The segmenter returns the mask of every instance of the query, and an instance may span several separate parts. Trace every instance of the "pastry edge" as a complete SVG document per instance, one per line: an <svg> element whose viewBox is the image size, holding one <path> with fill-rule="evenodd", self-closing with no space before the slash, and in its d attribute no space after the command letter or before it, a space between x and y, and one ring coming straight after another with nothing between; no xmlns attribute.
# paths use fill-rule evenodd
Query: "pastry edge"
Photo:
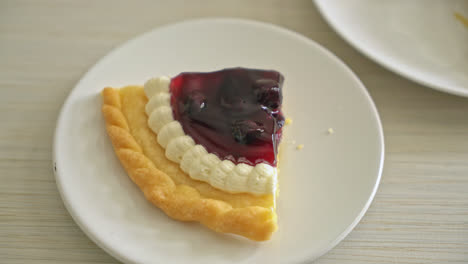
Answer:
<svg viewBox="0 0 468 264"><path fill-rule="evenodd" d="M157 168L154 163L145 156L142 149L130 133L128 123L121 109L120 92L116 89L108 87L102 91L103 102L102 111L105 119L107 132L112 143L116 154L131 179L141 190L150 202L165 212L171 218L182 221L196 221L217 232L237 234L255 241L262 241L269 240L271 236L277 229L276 214L273 209L257 206L252 206L241 208L234 208L226 202L202 197L196 189L187 185L176 185L171 177Z"/></svg>

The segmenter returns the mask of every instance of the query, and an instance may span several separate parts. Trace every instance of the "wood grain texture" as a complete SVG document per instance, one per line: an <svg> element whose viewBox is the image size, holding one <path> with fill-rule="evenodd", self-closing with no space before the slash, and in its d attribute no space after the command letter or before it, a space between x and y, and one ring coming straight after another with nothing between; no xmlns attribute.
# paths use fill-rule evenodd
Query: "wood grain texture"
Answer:
<svg viewBox="0 0 468 264"><path fill-rule="evenodd" d="M73 221L65 209L57 191L51 165L53 131L60 107L69 92L87 69L114 47L128 39L158 26L191 18L211 16L244 17L277 24L305 35L331 50L355 71L367 87L380 112L384 128L386 147L386 161L381 185L373 203L362 221L347 238L331 251L315 262L320 264L339 263L468 263L468 99L441 93L406 80L384 69L362 56L336 35L320 16L310 0L279 1L274 0L138 1L66 1L46 0L40 1L2 0L0 7L0 263L114 263L118 262L88 239Z"/></svg>

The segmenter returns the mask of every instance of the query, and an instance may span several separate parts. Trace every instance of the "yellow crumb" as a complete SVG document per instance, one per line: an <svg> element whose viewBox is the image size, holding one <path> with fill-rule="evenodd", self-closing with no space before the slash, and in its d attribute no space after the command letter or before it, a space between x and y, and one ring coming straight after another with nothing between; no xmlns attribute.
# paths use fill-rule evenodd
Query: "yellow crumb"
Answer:
<svg viewBox="0 0 468 264"><path fill-rule="evenodd" d="M330 128L327 130L328 134L333 134L334 133L334 129L332 128Z"/></svg>
<svg viewBox="0 0 468 264"><path fill-rule="evenodd" d="M285 125L288 125L293 123L293 120L290 118L286 118L285 123Z"/></svg>
<svg viewBox="0 0 468 264"><path fill-rule="evenodd" d="M468 27L468 18L465 17L461 14L457 12L454 13L455 18L459 20L464 26Z"/></svg>
<svg viewBox="0 0 468 264"><path fill-rule="evenodd" d="M298 144L300 145L297 145L296 149L299 150L303 149L304 147L304 145L302 144Z"/></svg>

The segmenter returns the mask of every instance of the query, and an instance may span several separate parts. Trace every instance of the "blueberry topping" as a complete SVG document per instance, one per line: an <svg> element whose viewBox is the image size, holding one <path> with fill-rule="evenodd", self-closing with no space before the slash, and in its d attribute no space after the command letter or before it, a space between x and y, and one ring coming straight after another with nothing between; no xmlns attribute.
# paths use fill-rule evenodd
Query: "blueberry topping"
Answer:
<svg viewBox="0 0 468 264"><path fill-rule="evenodd" d="M265 131L263 125L259 122L255 122L251 120L235 120L232 125L232 134L236 142L243 144L253 144L254 142L262 139L262 135Z"/></svg>
<svg viewBox="0 0 468 264"><path fill-rule="evenodd" d="M198 92L194 92L185 98L184 104L183 107L183 112L188 114L189 115L193 115L199 113L205 109L207 105L205 96L202 94Z"/></svg>
<svg viewBox="0 0 468 264"><path fill-rule="evenodd" d="M254 92L256 95L257 101L261 104L273 110L278 109L282 102L282 96L279 82L274 80L268 79L260 79L255 82L254 87Z"/></svg>
<svg viewBox="0 0 468 264"><path fill-rule="evenodd" d="M174 118L180 122L185 133L191 136L197 144L203 145L208 152L217 154L221 159L229 159L237 163L241 162L254 165L263 161L275 167L277 147L281 137L284 118L281 111L283 78L281 74L275 71L249 69L241 68L232 68L215 72L201 73L182 73L171 80L170 88L171 94L171 104L173 108Z"/></svg>

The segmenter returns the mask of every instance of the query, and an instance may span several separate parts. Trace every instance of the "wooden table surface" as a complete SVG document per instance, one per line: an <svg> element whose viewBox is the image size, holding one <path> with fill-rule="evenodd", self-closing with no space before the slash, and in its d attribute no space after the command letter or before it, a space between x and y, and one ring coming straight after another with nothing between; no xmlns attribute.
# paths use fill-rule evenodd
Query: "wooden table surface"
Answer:
<svg viewBox="0 0 468 264"><path fill-rule="evenodd" d="M2 0L0 4L0 263L117 263L115 259L96 246L76 225L64 207L57 190L51 166L52 139L56 120L61 106L67 95L88 68L114 47L135 36L161 25L192 18L211 16L243 17L273 23L301 33L326 47L343 60L361 78L375 101L383 123L386 145L386 158L382 181L374 201L363 219L347 238L315 263L468 263L468 99L438 92L409 81L386 70L364 57L342 40L324 21L310 0L204 1L69 1L47 0L40 1Z"/></svg>

